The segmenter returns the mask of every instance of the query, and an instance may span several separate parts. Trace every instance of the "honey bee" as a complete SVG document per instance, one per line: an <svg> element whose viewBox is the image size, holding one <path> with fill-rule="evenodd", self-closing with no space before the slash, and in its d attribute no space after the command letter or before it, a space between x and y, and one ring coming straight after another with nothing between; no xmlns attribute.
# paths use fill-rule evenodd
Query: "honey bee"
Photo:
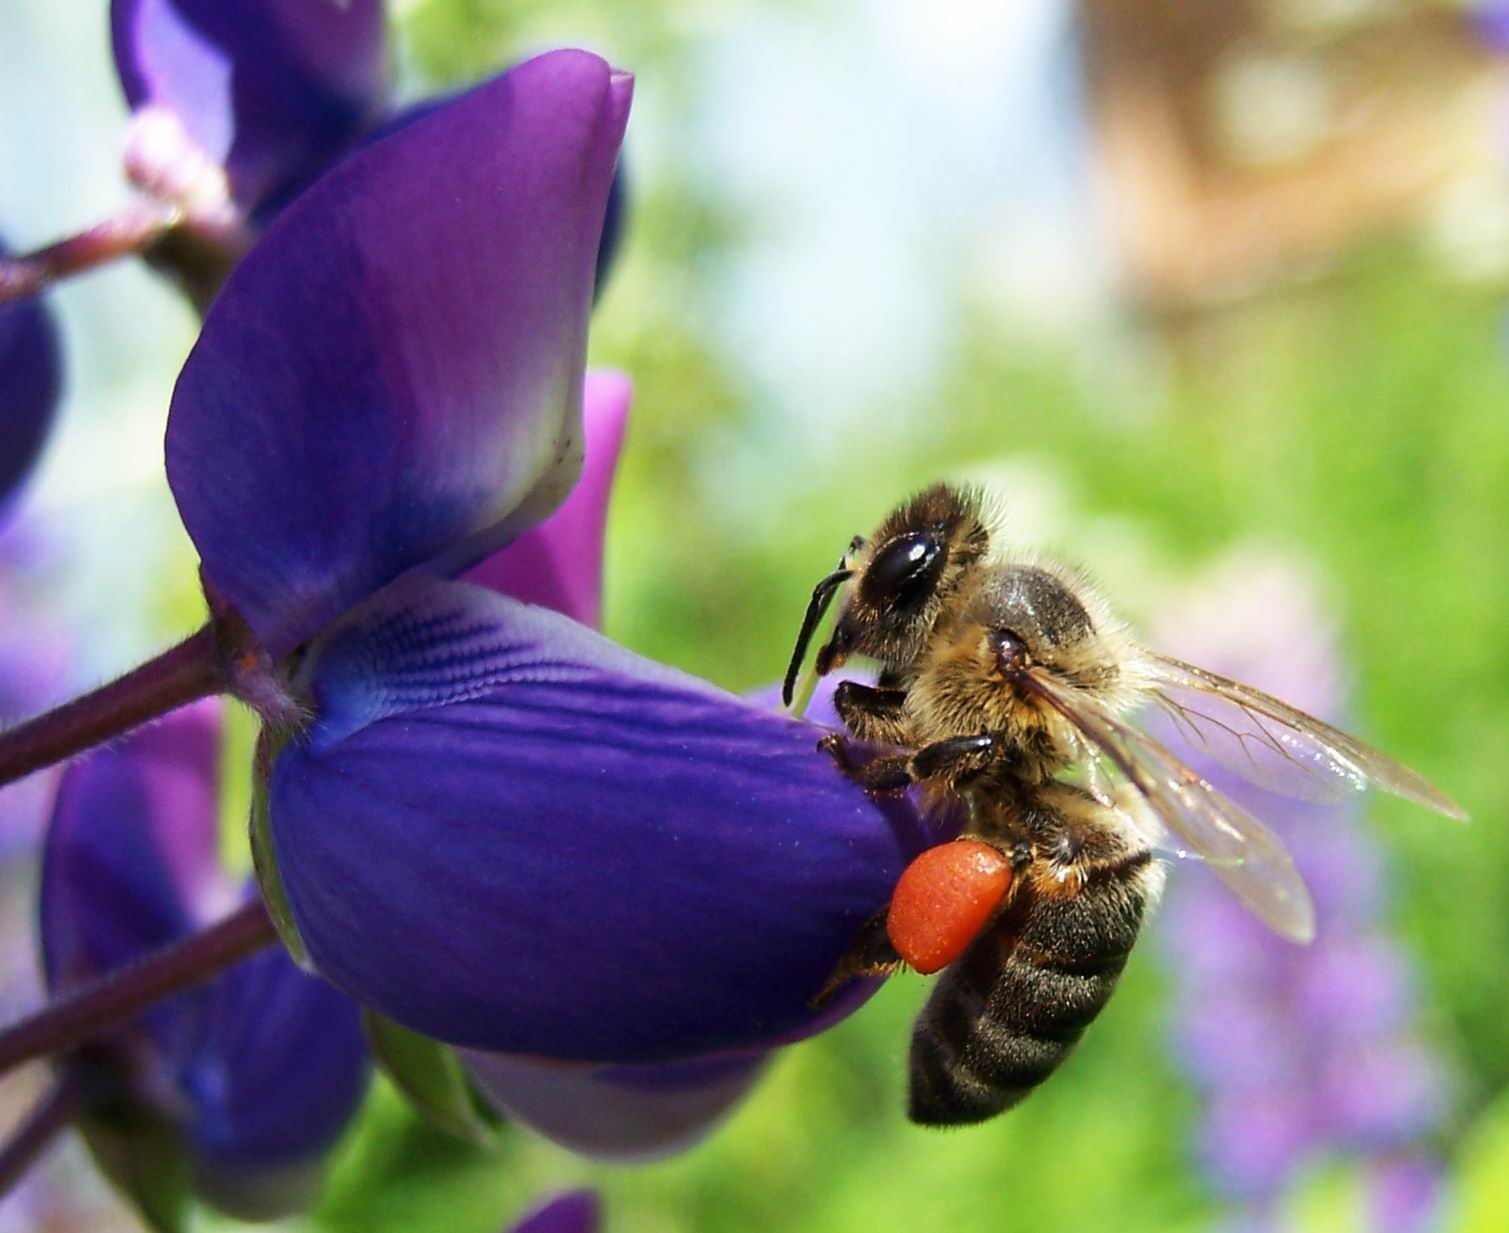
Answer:
<svg viewBox="0 0 1509 1233"><path fill-rule="evenodd" d="M1057 563L998 550L978 491L938 484L895 509L870 538L855 537L837 568L814 589L782 689L788 707L811 638L837 594L845 592L832 635L816 652L812 671L822 677L858 654L879 663L876 685L840 681L833 702L848 734L829 733L820 743L845 774L874 794L898 793L917 785L929 810L963 807L963 837L925 852L904 874L889 907L864 927L815 1003L855 976L890 971L904 961L924 972L944 970L913 1030L908 1115L922 1125L960 1125L988 1119L1020 1101L1059 1066L1107 1001L1162 884L1165 856L1204 860L1250 910L1286 939L1307 943L1315 930L1307 889L1278 837L1125 717L1146 703L1162 708L1182 734L1255 783L1294 795L1323 798L1377 787L1454 818L1467 815L1421 776L1350 736L1258 690L1144 648L1088 581ZM892 751L856 759L849 739Z"/></svg>

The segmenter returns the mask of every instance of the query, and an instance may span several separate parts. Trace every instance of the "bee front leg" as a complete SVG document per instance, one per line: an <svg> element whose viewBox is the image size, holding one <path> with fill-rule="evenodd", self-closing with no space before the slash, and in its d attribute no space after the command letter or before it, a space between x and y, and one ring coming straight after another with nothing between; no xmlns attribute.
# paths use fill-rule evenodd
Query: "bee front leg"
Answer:
<svg viewBox="0 0 1509 1233"><path fill-rule="evenodd" d="M833 696L835 709L850 733L858 739L869 743L902 746L915 745L910 719L905 712L906 691L902 689L872 687L857 682L845 680L838 685Z"/></svg>

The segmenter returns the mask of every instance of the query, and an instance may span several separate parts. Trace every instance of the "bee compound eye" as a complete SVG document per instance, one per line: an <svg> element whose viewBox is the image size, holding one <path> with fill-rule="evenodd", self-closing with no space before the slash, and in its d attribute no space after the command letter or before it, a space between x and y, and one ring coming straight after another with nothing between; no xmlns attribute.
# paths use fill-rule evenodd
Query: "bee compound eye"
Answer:
<svg viewBox="0 0 1509 1233"><path fill-rule="evenodd" d="M995 632L994 642L997 666L1001 674L1009 678L1031 666L1032 661L1025 643L1018 635L1008 629Z"/></svg>
<svg viewBox="0 0 1509 1233"><path fill-rule="evenodd" d="M866 598L877 607L907 607L923 598L935 582L943 564L944 550L936 538L928 533L910 533L896 538L882 547L865 571L862 585Z"/></svg>
<svg viewBox="0 0 1509 1233"><path fill-rule="evenodd" d="M922 975L937 972L963 954L978 936L1009 891L1013 876L1011 860L993 845L972 839L958 839L929 849L913 860L900 877L886 917L887 935L901 958Z"/></svg>

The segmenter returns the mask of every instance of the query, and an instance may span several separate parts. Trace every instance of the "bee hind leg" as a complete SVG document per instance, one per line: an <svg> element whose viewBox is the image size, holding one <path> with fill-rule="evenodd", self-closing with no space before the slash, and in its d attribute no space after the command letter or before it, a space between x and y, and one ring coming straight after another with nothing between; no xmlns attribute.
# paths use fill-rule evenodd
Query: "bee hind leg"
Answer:
<svg viewBox="0 0 1509 1233"><path fill-rule="evenodd" d="M855 978L893 975L902 965L902 961L891 942L886 929L888 907L870 918L860 929L850 947L840 959L821 989L807 1000L812 1009L820 1009L842 988Z"/></svg>

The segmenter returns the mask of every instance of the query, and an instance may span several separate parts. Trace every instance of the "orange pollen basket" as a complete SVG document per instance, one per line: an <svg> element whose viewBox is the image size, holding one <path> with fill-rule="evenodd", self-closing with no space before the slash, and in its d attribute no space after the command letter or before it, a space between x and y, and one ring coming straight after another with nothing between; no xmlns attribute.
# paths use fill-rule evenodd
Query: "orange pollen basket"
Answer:
<svg viewBox="0 0 1509 1233"><path fill-rule="evenodd" d="M937 972L958 958L976 938L1009 891L1013 873L1007 858L994 846L974 839L960 839L929 849L916 858L903 872L891 901L886 922L887 933L898 954L913 968L924 975Z"/></svg>

